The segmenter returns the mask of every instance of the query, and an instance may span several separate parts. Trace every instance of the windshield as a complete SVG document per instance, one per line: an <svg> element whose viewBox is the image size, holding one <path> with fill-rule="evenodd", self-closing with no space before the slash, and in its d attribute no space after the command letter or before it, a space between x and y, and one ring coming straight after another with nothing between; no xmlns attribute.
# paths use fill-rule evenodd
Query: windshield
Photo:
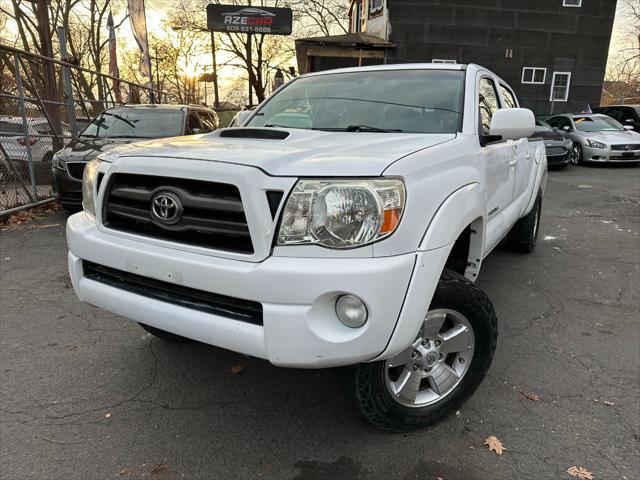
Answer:
<svg viewBox="0 0 640 480"><path fill-rule="evenodd" d="M464 72L448 70L383 70L329 74L299 78L271 98L249 121L248 126L263 127L281 127L341 131L435 133L454 133L460 130L462 117L464 90Z"/></svg>
<svg viewBox="0 0 640 480"><path fill-rule="evenodd" d="M82 137L105 138L158 138L182 135L184 112L180 110L136 108L111 108L94 118L81 134Z"/></svg>
<svg viewBox="0 0 640 480"><path fill-rule="evenodd" d="M624 131L624 127L615 120L609 117L603 116L586 116L584 117L574 117L574 121L578 130L585 132L614 131Z"/></svg>

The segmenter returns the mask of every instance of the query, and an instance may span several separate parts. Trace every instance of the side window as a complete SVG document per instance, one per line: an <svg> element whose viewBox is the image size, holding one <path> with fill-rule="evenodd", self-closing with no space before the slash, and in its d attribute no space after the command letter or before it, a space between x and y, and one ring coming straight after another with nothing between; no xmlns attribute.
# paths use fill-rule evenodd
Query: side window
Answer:
<svg viewBox="0 0 640 480"><path fill-rule="evenodd" d="M556 127L562 131L565 127L569 127L570 131L572 129L571 122L568 118L564 117L557 117L553 119L553 123L549 122L552 126Z"/></svg>
<svg viewBox="0 0 640 480"><path fill-rule="evenodd" d="M504 107L507 108L517 108L517 103L514 95L509 88L501 84L500 86L503 99L505 104Z"/></svg>
<svg viewBox="0 0 640 480"><path fill-rule="evenodd" d="M499 109L499 104L497 92L493 81L486 77L480 79L479 90L479 113L480 131L483 136L488 136L490 133L490 125L493 114Z"/></svg>
<svg viewBox="0 0 640 480"><path fill-rule="evenodd" d="M200 111L199 110L198 115L199 117L203 127L203 131L206 133L213 131L215 129L212 123L209 115L208 112Z"/></svg>
<svg viewBox="0 0 640 480"><path fill-rule="evenodd" d="M185 135L192 135L199 132L195 130L203 131L203 128L195 112L189 112L187 120Z"/></svg>
<svg viewBox="0 0 640 480"><path fill-rule="evenodd" d="M553 127L557 127L558 125L558 123L559 117L555 117L553 118L547 119L546 121L549 125Z"/></svg>

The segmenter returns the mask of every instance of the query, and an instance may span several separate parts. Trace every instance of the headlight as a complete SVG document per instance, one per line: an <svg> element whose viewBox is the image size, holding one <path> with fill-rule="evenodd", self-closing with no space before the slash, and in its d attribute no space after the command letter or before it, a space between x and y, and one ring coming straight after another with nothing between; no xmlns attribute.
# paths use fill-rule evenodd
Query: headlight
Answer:
<svg viewBox="0 0 640 480"><path fill-rule="evenodd" d="M316 244L324 247L342 249L359 247L379 240L393 233L401 219L405 203L405 192L404 183L398 179L380 179L362 180L300 180L294 188L283 211L277 245Z"/></svg>
<svg viewBox="0 0 640 480"><path fill-rule="evenodd" d="M83 209L95 216L95 199L94 195L95 187L95 183L97 176L99 167L102 162L99 160L92 160L87 163L83 175L82 193L83 195Z"/></svg>
<svg viewBox="0 0 640 480"><path fill-rule="evenodd" d="M67 170L66 163L56 154L54 154L52 163L53 163L54 168L56 168L65 171Z"/></svg>
<svg viewBox="0 0 640 480"><path fill-rule="evenodd" d="M606 149L607 147L604 143L592 140L587 139L586 141L589 147L600 149Z"/></svg>

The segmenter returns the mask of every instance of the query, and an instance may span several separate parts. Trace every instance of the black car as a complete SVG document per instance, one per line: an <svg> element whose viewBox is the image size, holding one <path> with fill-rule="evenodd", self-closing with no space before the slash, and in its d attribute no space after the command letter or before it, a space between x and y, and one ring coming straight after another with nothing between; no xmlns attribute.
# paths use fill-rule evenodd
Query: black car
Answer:
<svg viewBox="0 0 640 480"><path fill-rule="evenodd" d="M109 108L95 117L81 132L78 137L53 156L53 189L56 200L69 211L79 211L82 207L82 181L85 165L99 154L122 144L148 139L170 137L211 132L219 127L218 115L214 111L204 107L183 105L162 105L126 105Z"/></svg>
<svg viewBox="0 0 640 480"><path fill-rule="evenodd" d="M548 123L540 119L536 119L535 131L531 138L540 138L544 141L545 145L548 166L551 168L555 167L559 168L563 168L572 163L574 152L572 145L572 141L566 137L556 128L551 127Z"/></svg>
<svg viewBox="0 0 640 480"><path fill-rule="evenodd" d="M612 117L624 126L631 126L633 130L640 133L640 105L613 105L611 106L602 107L594 109L594 113L600 113Z"/></svg>

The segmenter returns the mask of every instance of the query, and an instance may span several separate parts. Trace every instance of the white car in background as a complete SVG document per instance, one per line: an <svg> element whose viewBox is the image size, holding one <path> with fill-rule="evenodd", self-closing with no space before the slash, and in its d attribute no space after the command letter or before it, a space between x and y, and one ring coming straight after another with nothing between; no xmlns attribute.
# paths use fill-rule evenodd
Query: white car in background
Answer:
<svg viewBox="0 0 640 480"><path fill-rule="evenodd" d="M27 150L29 146L31 150L32 161L37 162L46 162L50 163L55 149L53 140L54 138L53 132L47 120L43 118L27 119L28 133L28 140L24 132L23 121L21 117L13 116L0 116L0 148L2 152L8 160L14 162L21 161L28 162L28 156ZM70 139L71 136L67 126L63 124L63 129L62 136Z"/></svg>

